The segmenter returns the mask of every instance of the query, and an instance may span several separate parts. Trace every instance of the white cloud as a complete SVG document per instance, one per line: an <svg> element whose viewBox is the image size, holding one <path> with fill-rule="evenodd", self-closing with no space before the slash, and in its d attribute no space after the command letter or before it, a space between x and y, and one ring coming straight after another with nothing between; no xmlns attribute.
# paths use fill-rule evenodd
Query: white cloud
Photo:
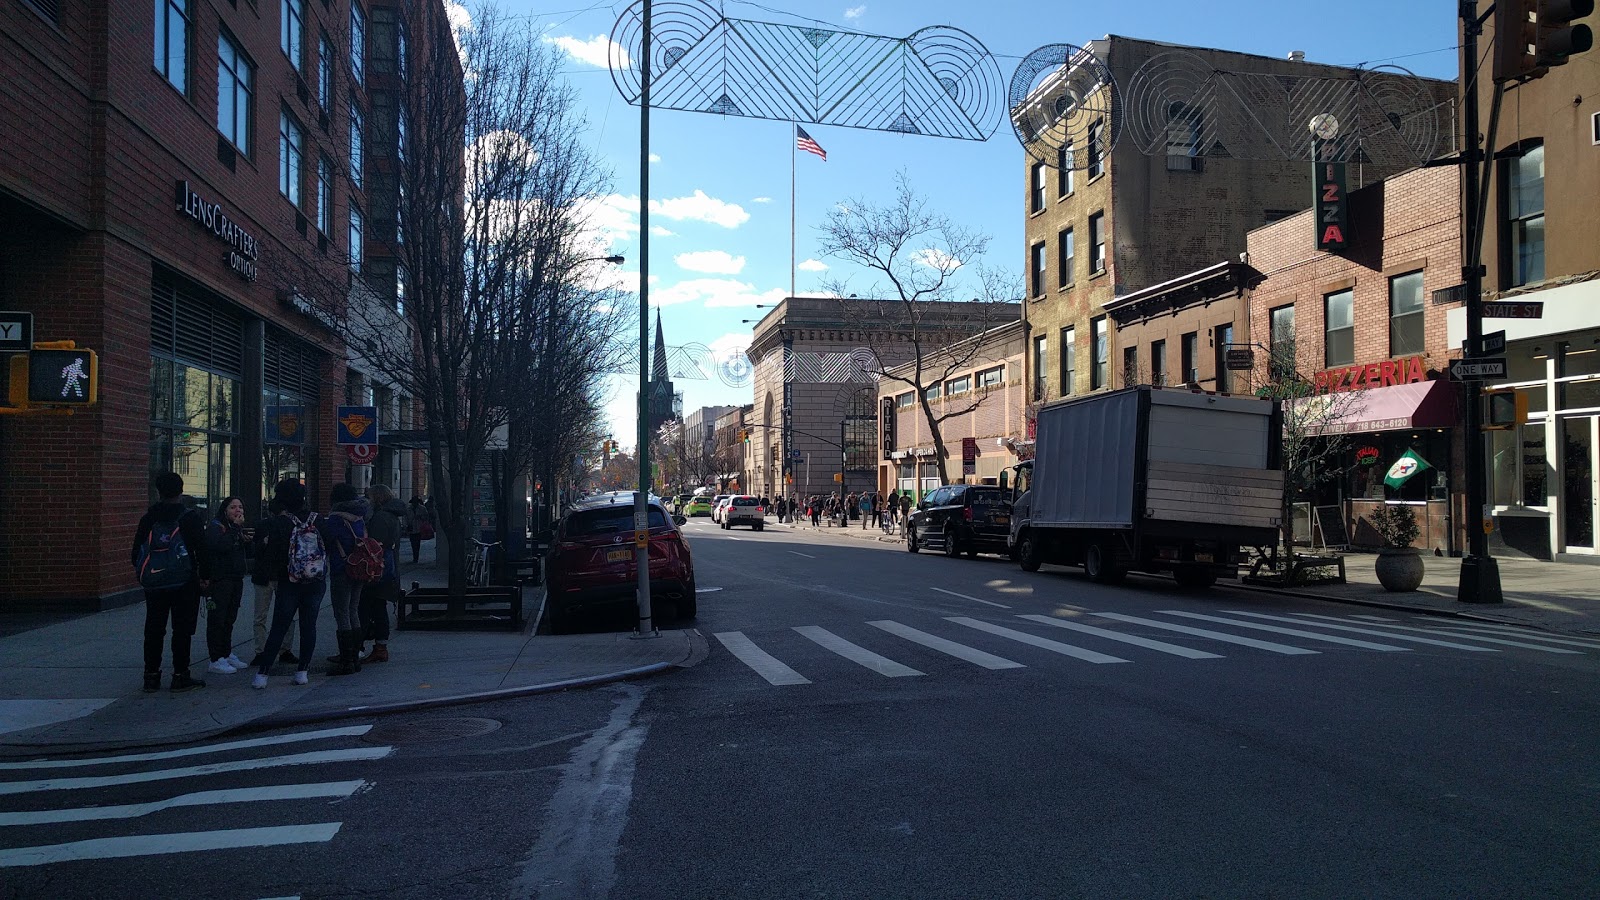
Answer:
<svg viewBox="0 0 1600 900"><path fill-rule="evenodd" d="M845 19L850 20L856 20L863 16L867 9L865 4L848 8L843 13Z"/></svg>
<svg viewBox="0 0 1600 900"><path fill-rule="evenodd" d="M797 268L802 271L813 272L819 272L827 270L829 268L827 264L813 258L809 258L798 264Z"/></svg>
<svg viewBox="0 0 1600 900"><path fill-rule="evenodd" d="M651 153L648 158L649 163L656 163L661 161L661 157L657 154Z"/></svg>
<svg viewBox="0 0 1600 900"><path fill-rule="evenodd" d="M547 43L554 44L576 60L595 67L608 68L614 63L620 68L625 68L629 65L626 49L618 45L613 44L607 35L596 35L587 40L583 40L570 36L546 37L542 39Z"/></svg>
<svg viewBox="0 0 1600 900"><path fill-rule="evenodd" d="M670 237L675 236L676 233L662 226L651 226L650 233L655 236L662 237Z"/></svg>
<svg viewBox="0 0 1600 900"><path fill-rule="evenodd" d="M691 271L713 274L730 275L739 274L745 266L746 258L742 256L735 257L723 251L713 250L684 253L674 257L675 262L682 268Z"/></svg>
<svg viewBox="0 0 1600 900"><path fill-rule="evenodd" d="M963 264L960 260L937 248L928 247L918 251L912 255L912 259L919 264L932 268L948 271L952 271Z"/></svg>
<svg viewBox="0 0 1600 900"><path fill-rule="evenodd" d="M689 220L706 222L728 228L735 228L749 220L750 216L742 207L709 196L697 189L692 196L651 201L650 207L651 211L679 221Z"/></svg>
<svg viewBox="0 0 1600 900"><path fill-rule="evenodd" d="M759 303L775 304L786 297L786 291L777 288L758 294L753 285L732 279L708 278L684 280L652 292L650 298L652 305L668 306L699 301L707 308L730 308L749 307Z"/></svg>
<svg viewBox="0 0 1600 900"><path fill-rule="evenodd" d="M772 202L772 197L761 196L759 197L752 198L751 203L757 203L764 204Z"/></svg>

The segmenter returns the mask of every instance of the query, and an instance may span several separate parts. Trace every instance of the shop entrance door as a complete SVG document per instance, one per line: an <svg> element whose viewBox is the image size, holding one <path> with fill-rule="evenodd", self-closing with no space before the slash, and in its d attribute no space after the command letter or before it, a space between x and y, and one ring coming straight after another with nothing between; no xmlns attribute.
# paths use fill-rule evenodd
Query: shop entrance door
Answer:
<svg viewBox="0 0 1600 900"><path fill-rule="evenodd" d="M1600 416L1567 417L1561 420L1561 496L1563 545L1566 552L1596 554L1596 527L1600 514L1600 484L1596 480L1600 467Z"/></svg>

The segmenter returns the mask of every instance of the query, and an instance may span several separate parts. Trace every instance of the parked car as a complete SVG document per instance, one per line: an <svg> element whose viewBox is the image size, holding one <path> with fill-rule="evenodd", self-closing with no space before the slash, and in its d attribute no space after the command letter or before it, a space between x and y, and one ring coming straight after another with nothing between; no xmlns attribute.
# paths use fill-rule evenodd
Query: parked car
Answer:
<svg viewBox="0 0 1600 900"><path fill-rule="evenodd" d="M557 523L546 565L547 593L546 607L552 632L562 631L576 612L634 604L637 581L632 493L621 492L580 501ZM670 600L679 619L693 619L697 613L695 578L690 549L679 528L685 518L669 515L661 500L652 497L647 506L649 570L652 598Z"/></svg>
<svg viewBox="0 0 1600 900"><path fill-rule="evenodd" d="M746 495L733 495L725 505L722 514L722 529L727 530L736 525L750 525L755 532L764 530L765 510L757 497Z"/></svg>
<svg viewBox="0 0 1600 900"><path fill-rule="evenodd" d="M683 514L687 517L710 516L713 510L711 498L703 496L696 496L689 500L683 509Z"/></svg>
<svg viewBox="0 0 1600 900"><path fill-rule="evenodd" d="M914 553L923 548L941 550L951 558L964 552L971 558L981 551L1009 555L1008 540L1010 525L1011 505L1007 490L994 486L956 484L938 488L923 498L912 511L907 523L907 549Z"/></svg>
<svg viewBox="0 0 1600 900"><path fill-rule="evenodd" d="M722 519L722 512L727 502L733 495L715 495L712 506L712 518L714 522L720 523Z"/></svg>

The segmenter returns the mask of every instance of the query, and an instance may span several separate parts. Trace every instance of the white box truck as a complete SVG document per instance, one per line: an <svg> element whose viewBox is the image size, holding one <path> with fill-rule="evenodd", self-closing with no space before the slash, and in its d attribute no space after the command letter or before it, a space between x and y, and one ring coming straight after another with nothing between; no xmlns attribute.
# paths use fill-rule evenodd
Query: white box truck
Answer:
<svg viewBox="0 0 1600 900"><path fill-rule="evenodd" d="M1014 555L1028 572L1046 563L1083 566L1092 580L1105 584L1120 581L1129 571L1170 572L1181 585L1206 588L1219 577L1237 578L1240 546L1268 546L1277 540L1282 510L1281 411L1276 401L1143 386L1051 402L1038 410L1034 460L1018 466L1009 543Z"/></svg>

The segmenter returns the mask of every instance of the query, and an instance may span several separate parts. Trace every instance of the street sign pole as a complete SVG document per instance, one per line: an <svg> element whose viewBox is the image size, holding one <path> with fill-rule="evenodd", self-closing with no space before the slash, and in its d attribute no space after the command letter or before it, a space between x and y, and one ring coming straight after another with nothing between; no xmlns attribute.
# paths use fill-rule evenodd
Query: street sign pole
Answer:
<svg viewBox="0 0 1600 900"><path fill-rule="evenodd" d="M1464 169L1463 202L1464 244L1463 278L1466 289L1466 315L1469 347L1478 348L1483 345L1481 239L1483 226L1480 191L1480 160L1483 154L1479 125L1478 92L1478 37L1483 27L1477 20L1477 0L1462 0L1458 10L1464 26L1464 38L1461 50L1462 76L1466 84L1464 108ZM1470 380L1462 382L1465 404L1464 435L1467 483L1466 515L1468 550L1461 563L1458 585L1458 601L1474 603L1498 603L1503 601L1497 562L1488 554L1488 533L1481 524L1490 520L1486 502L1485 459L1482 437L1479 382ZM1489 139L1492 145L1497 116L1492 114Z"/></svg>
<svg viewBox="0 0 1600 900"><path fill-rule="evenodd" d="M648 546L648 496L650 488L649 442L650 416L650 370L648 300L649 250L649 162L652 0L644 0L640 68L641 72L640 219L639 350L639 378L637 436L638 489L635 496L634 511L638 624L636 637L659 637L653 625Z"/></svg>

